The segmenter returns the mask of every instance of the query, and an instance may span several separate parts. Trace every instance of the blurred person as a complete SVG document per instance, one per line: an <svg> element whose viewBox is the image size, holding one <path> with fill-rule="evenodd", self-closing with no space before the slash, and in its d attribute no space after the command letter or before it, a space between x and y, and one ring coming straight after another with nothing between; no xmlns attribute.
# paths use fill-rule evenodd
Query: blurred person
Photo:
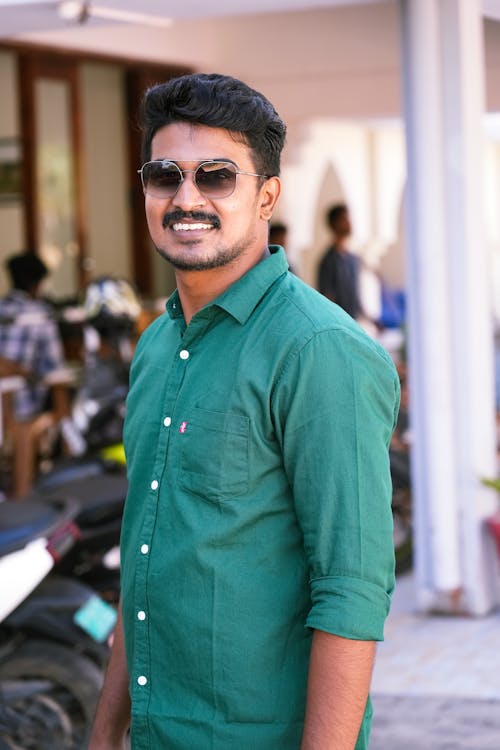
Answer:
<svg viewBox="0 0 500 750"><path fill-rule="evenodd" d="M351 317L358 319L361 315L361 308L359 287L360 267L360 259L349 250L349 240L352 231L349 210L345 203L338 203L331 206L328 210L326 216L327 225L331 233L331 244L326 251L321 260L318 273L318 288L321 293L344 309Z"/></svg>
<svg viewBox="0 0 500 750"><path fill-rule="evenodd" d="M16 393L15 402L15 411L17 420L28 420L40 413L47 407L49 388L43 381L47 375L61 368L64 364L63 346L58 327L51 315L51 309L48 304L39 298L43 282L48 275L48 269L39 256L32 252L24 252L9 257L6 262L6 268L10 279L11 289L0 301L0 357L12 364L11 373L26 377L26 386Z"/></svg>
<svg viewBox="0 0 500 750"><path fill-rule="evenodd" d="M269 244L272 245L276 244L281 246L286 250L288 228L284 223L280 222L271 222L269 229Z"/></svg>
<svg viewBox="0 0 500 750"><path fill-rule="evenodd" d="M287 243L288 229L287 225L281 222L272 222L269 227L269 245L280 245L287 253ZM288 258L288 253L287 256L289 270L293 273L297 273Z"/></svg>
<svg viewBox="0 0 500 750"><path fill-rule="evenodd" d="M280 192L280 158L286 127L267 98L232 77L193 73L148 89L142 106L143 154L142 179L148 228L158 253L174 267L177 285L164 313L141 335L132 365L124 434L129 484L122 529L122 601L109 665L89 747L93 750L121 749L130 724L132 750L258 748L262 750L366 750L372 711L368 695L376 643L381 640L395 578L388 448L398 407L398 379L389 356L342 311L288 271L284 249L268 246L268 226Z"/></svg>

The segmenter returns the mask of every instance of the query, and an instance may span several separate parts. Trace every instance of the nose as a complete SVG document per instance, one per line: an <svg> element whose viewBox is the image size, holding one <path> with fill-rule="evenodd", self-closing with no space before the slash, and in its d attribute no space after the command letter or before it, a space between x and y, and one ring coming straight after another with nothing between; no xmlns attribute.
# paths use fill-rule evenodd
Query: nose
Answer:
<svg viewBox="0 0 500 750"><path fill-rule="evenodd" d="M185 210L190 210L196 207L202 206L206 204L206 200L195 184L194 171L187 170L183 172L183 179L172 201L174 205Z"/></svg>

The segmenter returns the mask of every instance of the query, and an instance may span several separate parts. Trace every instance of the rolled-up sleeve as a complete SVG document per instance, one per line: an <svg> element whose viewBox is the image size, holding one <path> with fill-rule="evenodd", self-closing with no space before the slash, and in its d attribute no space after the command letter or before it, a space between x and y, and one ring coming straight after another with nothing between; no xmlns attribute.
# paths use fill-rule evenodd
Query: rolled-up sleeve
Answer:
<svg viewBox="0 0 500 750"><path fill-rule="evenodd" d="M319 331L288 359L274 393L274 401L286 472L292 489L297 519L302 531L304 547L309 570L311 606L306 623L308 627L359 640L381 640L394 584L394 554L391 500L392 493L388 449L399 406L399 381L393 363L385 352L362 332L348 328Z"/></svg>

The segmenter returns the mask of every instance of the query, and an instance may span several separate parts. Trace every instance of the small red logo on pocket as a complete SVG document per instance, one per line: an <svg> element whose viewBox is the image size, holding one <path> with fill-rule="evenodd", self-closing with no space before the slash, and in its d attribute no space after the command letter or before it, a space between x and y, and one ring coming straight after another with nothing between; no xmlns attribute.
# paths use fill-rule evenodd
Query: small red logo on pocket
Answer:
<svg viewBox="0 0 500 750"><path fill-rule="evenodd" d="M183 434L186 432L188 424L186 421L183 421L180 426L179 431L179 432Z"/></svg>

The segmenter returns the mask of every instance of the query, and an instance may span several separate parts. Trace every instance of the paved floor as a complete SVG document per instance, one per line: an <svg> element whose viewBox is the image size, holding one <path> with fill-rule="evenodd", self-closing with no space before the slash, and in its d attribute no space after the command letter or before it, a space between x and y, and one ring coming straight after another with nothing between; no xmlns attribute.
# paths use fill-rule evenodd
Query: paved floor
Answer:
<svg viewBox="0 0 500 750"><path fill-rule="evenodd" d="M372 698L375 712L370 750L500 750L500 611L484 618L422 616L414 612L413 578L410 574L399 578L392 611L387 622L385 642L379 645L372 687Z"/></svg>

